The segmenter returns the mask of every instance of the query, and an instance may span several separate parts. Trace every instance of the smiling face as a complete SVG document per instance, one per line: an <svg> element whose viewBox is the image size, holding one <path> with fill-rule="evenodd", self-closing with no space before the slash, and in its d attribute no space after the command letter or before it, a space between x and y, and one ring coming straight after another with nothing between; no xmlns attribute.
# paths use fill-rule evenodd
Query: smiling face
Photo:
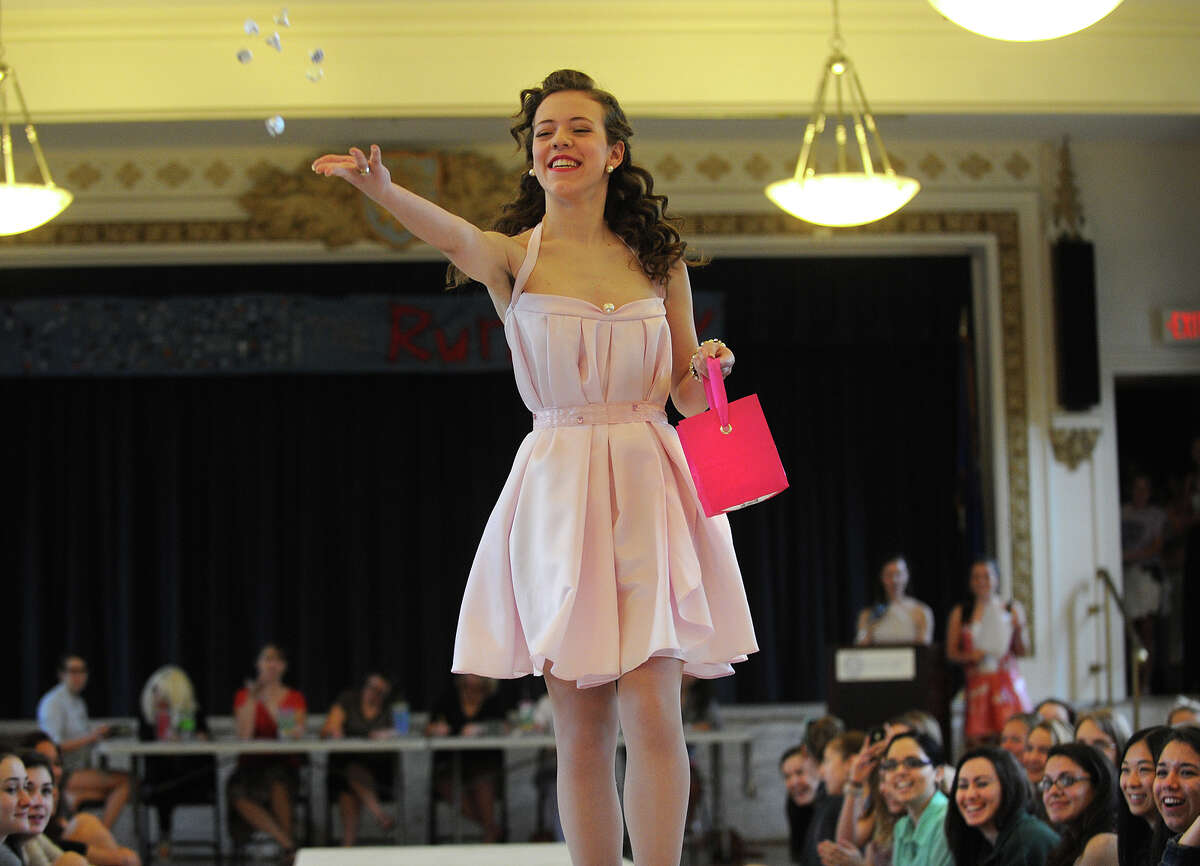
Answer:
<svg viewBox="0 0 1200 866"><path fill-rule="evenodd" d="M27 768L27 791L30 801L28 813L29 829L30 834L39 834L43 833L54 811L54 783L50 773L46 768L37 766Z"/></svg>
<svg viewBox="0 0 1200 866"><path fill-rule="evenodd" d="M1158 817L1153 798L1153 785L1155 777L1155 764L1149 746L1145 740L1141 740L1128 747L1120 767L1119 783L1122 794L1131 813L1153 823L1157 823Z"/></svg>
<svg viewBox="0 0 1200 866"><path fill-rule="evenodd" d="M789 799L797 806L805 806L811 803L815 797L820 779L816 763L806 754L796 753L784 760L780 768Z"/></svg>
<svg viewBox="0 0 1200 866"><path fill-rule="evenodd" d="M23 763L14 755L9 755L0 762L0 841L12 834L24 834L29 832L28 812L30 800L26 785L26 773Z"/></svg>
<svg viewBox="0 0 1200 866"><path fill-rule="evenodd" d="M260 652L256 664L260 683L267 684L276 684L281 682L286 669L286 662L283 655L276 647L268 645Z"/></svg>
<svg viewBox="0 0 1200 866"><path fill-rule="evenodd" d="M884 564L880 578L882 587L889 602L893 601L904 596L909 579L909 573L905 559L895 559Z"/></svg>
<svg viewBox="0 0 1200 866"><path fill-rule="evenodd" d="M990 564L980 562L972 566L969 577L969 585L972 593L977 600L991 598L996 592L998 581L997 575Z"/></svg>
<svg viewBox="0 0 1200 866"><path fill-rule="evenodd" d="M1052 823L1065 824L1081 816L1094 797L1094 790L1085 770L1074 761L1062 755L1055 755L1046 762L1043 780L1056 783L1042 794L1048 817ZM1067 782L1073 783L1062 787Z"/></svg>
<svg viewBox="0 0 1200 866"><path fill-rule="evenodd" d="M1076 732L1075 740L1093 747L1108 757L1115 767L1118 759L1117 750L1117 745L1113 738L1107 734L1091 719L1087 719L1080 724Z"/></svg>
<svg viewBox="0 0 1200 866"><path fill-rule="evenodd" d="M1180 833L1200 817L1200 754L1186 742L1175 740L1165 746L1158 761L1153 789L1155 802L1164 822L1172 833Z"/></svg>
<svg viewBox="0 0 1200 866"><path fill-rule="evenodd" d="M995 819L1003 801L1003 791L994 766L988 758L978 757L965 761L958 774L958 784L955 794L955 802L966 824L990 836L996 834Z"/></svg>
<svg viewBox="0 0 1200 866"><path fill-rule="evenodd" d="M896 761L896 767L882 770L894 799L909 812L923 808L925 803L932 797L935 790L938 773L917 741L909 736L893 741L887 750L884 762Z"/></svg>
<svg viewBox="0 0 1200 866"><path fill-rule="evenodd" d="M1000 745L1017 759L1019 764L1022 760L1026 745L1026 739L1029 731L1025 722L1019 718L1014 718L1007 721L1001 730Z"/></svg>
<svg viewBox="0 0 1200 866"><path fill-rule="evenodd" d="M607 167L619 165L626 149L622 142L608 143L604 124L604 108L582 91L558 91L544 98L536 111L532 131L532 156L534 173L545 190L558 195L569 195L607 185Z"/></svg>
<svg viewBox="0 0 1200 866"><path fill-rule="evenodd" d="M1042 728L1036 726L1028 735L1021 761L1027 773L1030 782L1035 785L1040 782L1044 774L1049 750L1054 746L1053 738L1049 732Z"/></svg>

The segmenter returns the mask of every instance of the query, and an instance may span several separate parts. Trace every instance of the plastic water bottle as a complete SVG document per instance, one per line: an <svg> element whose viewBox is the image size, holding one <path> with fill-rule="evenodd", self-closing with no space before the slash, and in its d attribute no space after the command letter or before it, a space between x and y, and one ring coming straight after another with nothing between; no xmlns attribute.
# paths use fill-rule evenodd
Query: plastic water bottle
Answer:
<svg viewBox="0 0 1200 866"><path fill-rule="evenodd" d="M400 735L407 735L410 730L410 715L409 704L405 699L392 703L392 712L393 724L395 732Z"/></svg>
<svg viewBox="0 0 1200 866"><path fill-rule="evenodd" d="M278 713L277 726L279 739L285 739L291 737L296 724L296 716L294 710L287 708L281 708Z"/></svg>
<svg viewBox="0 0 1200 866"><path fill-rule="evenodd" d="M196 730L195 718L193 713L188 711L181 711L178 715L176 727L179 738L186 741L194 739Z"/></svg>

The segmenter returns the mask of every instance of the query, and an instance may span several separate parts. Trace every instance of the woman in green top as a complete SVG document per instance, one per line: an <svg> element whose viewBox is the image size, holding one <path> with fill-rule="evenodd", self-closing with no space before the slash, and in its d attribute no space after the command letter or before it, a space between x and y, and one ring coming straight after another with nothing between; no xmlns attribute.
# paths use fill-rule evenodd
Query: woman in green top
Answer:
<svg viewBox="0 0 1200 866"><path fill-rule="evenodd" d="M896 803L903 807L905 813L897 822L893 830L893 866L953 866L944 831L944 823L948 800L938 788L942 775L943 750L936 740L922 732L906 732L897 735L890 741L880 765L884 785L888 787Z"/></svg>
<svg viewBox="0 0 1200 866"><path fill-rule="evenodd" d="M1024 770L1007 750L994 747L982 747L966 753L958 763L953 787L954 803L947 811L944 830L956 866L1043 866L1048 853L1060 839L1051 828L1028 812L1030 794Z"/></svg>

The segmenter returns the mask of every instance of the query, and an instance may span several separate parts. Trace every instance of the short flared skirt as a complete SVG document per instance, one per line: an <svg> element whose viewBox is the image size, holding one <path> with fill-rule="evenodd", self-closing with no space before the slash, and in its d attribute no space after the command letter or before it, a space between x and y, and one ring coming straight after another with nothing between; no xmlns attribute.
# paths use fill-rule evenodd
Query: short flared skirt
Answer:
<svg viewBox="0 0 1200 866"><path fill-rule="evenodd" d="M704 516L674 427L664 424L632 423L533 430L520 445L511 472L485 528L466 586L457 630L453 671L507 679L546 672L584 688L613 681L655 656L682 659L685 673L705 679L725 676L758 647L726 517Z"/></svg>

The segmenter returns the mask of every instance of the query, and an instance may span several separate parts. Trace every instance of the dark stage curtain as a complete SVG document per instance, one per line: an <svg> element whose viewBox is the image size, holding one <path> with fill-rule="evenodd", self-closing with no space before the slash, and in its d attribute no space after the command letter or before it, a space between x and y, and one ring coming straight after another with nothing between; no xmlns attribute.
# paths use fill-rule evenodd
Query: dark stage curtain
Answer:
<svg viewBox="0 0 1200 866"><path fill-rule="evenodd" d="M477 540L529 420L507 373L468 375L280 375L249 377L0 379L0 448L4 469L2 545L10 622L18 631L19 655L12 687L0 690L0 717L32 716L38 696L54 682L55 658L66 647L86 655L94 672L87 695L93 715L133 713L144 678L162 663L177 662L191 673L208 713L225 714L262 641L279 640L290 654L289 681L306 692L311 708L322 712L339 691L371 668L391 672L416 706L428 706L447 681L458 603ZM909 553L913 593L934 606L940 627L964 585L968 549L963 527L977 519L977 497L964 497L961 319L971 300L966 258L724 260L694 272L694 286L727 294L725 339L739 355L730 397L759 393L793 486L787 493L731 517L762 650L719 687L725 701L823 700L827 645L849 641L856 610L870 602L880 557L897 548ZM9 271L3 295L295 292L436 290L441 265L259 266Z"/></svg>

